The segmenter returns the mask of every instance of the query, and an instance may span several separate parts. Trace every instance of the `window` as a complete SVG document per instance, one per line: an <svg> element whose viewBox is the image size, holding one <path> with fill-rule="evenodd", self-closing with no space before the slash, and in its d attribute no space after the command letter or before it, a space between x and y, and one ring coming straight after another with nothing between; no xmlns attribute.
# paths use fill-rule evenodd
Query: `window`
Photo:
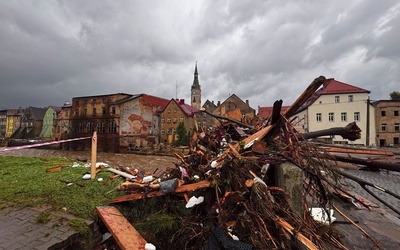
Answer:
<svg viewBox="0 0 400 250"><path fill-rule="evenodd" d="M116 108L114 107L112 107L112 114L116 114Z"/></svg>
<svg viewBox="0 0 400 250"><path fill-rule="evenodd" d="M184 117L181 117L180 120L180 122L184 122Z"/></svg>
<svg viewBox="0 0 400 250"><path fill-rule="evenodd" d="M349 95L348 98L348 102L353 102L353 95Z"/></svg>
<svg viewBox="0 0 400 250"><path fill-rule="evenodd" d="M177 122L177 118L175 116L173 119L174 124L175 123Z"/></svg>
<svg viewBox="0 0 400 250"><path fill-rule="evenodd" d="M381 116L386 116L386 111L381 111Z"/></svg>
<svg viewBox="0 0 400 250"><path fill-rule="evenodd" d="M102 109L102 114L105 115L106 115L106 108L104 106Z"/></svg>
<svg viewBox="0 0 400 250"><path fill-rule="evenodd" d="M168 108L167 113L170 114L171 112L170 108L169 110Z"/></svg>
<svg viewBox="0 0 400 250"><path fill-rule="evenodd" d="M171 118L167 118L167 123L171 123Z"/></svg>
<svg viewBox="0 0 400 250"><path fill-rule="evenodd" d="M394 127L396 132L400 131L400 123L395 123L395 126Z"/></svg>
<svg viewBox="0 0 400 250"><path fill-rule="evenodd" d="M94 129L93 122L89 122L88 124L87 122L86 128L86 132L89 133L93 133L94 131Z"/></svg>
<svg viewBox="0 0 400 250"><path fill-rule="evenodd" d="M117 131L117 127L115 122L110 122L108 125L108 133L116 133Z"/></svg>
<svg viewBox="0 0 400 250"><path fill-rule="evenodd" d="M317 122L321 122L322 120L322 114L321 113L317 113L316 116L316 120Z"/></svg>
<svg viewBox="0 0 400 250"><path fill-rule="evenodd" d="M87 115L87 109L85 107L84 111L84 115Z"/></svg>
<svg viewBox="0 0 400 250"><path fill-rule="evenodd" d="M103 122L99 122L97 125L97 132L100 133L104 133L105 129L104 131L105 127Z"/></svg>
<svg viewBox="0 0 400 250"><path fill-rule="evenodd" d="M347 113L346 112L342 112L341 115L341 120L342 122L346 122L347 120Z"/></svg>
<svg viewBox="0 0 400 250"><path fill-rule="evenodd" d="M399 111L395 110L397 111L394 111L394 116L399 116Z"/></svg>
<svg viewBox="0 0 400 250"><path fill-rule="evenodd" d="M178 112L176 111L178 110L174 109L174 113Z"/></svg>
<svg viewBox="0 0 400 250"><path fill-rule="evenodd" d="M93 115L96 115L96 108L93 108Z"/></svg>
<svg viewBox="0 0 400 250"><path fill-rule="evenodd" d="M339 103L340 101L340 96L335 96L335 103Z"/></svg>
<svg viewBox="0 0 400 250"><path fill-rule="evenodd" d="M169 135L172 134L172 129L170 127L167 131L168 136Z"/></svg>
<svg viewBox="0 0 400 250"><path fill-rule="evenodd" d="M394 137L393 140L393 144L395 144L395 145L399 144L399 137Z"/></svg>
<svg viewBox="0 0 400 250"><path fill-rule="evenodd" d="M354 121L360 121L360 112L354 112Z"/></svg>
<svg viewBox="0 0 400 250"><path fill-rule="evenodd" d="M173 129L173 134L176 134L176 128Z"/></svg>
<svg viewBox="0 0 400 250"><path fill-rule="evenodd" d="M78 133L83 133L83 123L79 123L78 126Z"/></svg>
<svg viewBox="0 0 400 250"><path fill-rule="evenodd" d="M328 114L328 118L329 122L334 122L334 114L335 113L331 112Z"/></svg>
<svg viewBox="0 0 400 250"><path fill-rule="evenodd" d="M161 123L164 123L165 121L165 119L163 117L161 120Z"/></svg>
<svg viewBox="0 0 400 250"><path fill-rule="evenodd" d="M387 130L387 124L385 123L384 122L381 126L381 131L384 132Z"/></svg>
<svg viewBox="0 0 400 250"><path fill-rule="evenodd" d="M163 128L161 131L161 134L164 134L165 132L165 130Z"/></svg>

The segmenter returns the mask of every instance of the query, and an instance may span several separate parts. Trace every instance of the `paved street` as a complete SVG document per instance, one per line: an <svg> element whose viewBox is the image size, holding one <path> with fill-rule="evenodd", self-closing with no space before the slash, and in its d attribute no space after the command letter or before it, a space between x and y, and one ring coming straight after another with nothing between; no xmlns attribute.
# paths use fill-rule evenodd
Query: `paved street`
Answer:
<svg viewBox="0 0 400 250"><path fill-rule="evenodd" d="M63 215L52 214L50 221L44 224L38 223L35 220L40 213L44 211L43 209L33 208L17 208L10 207L6 208L0 209L0 250L11 250L18 249L25 250L62 249L74 249L64 247L71 247L78 239L80 235L68 226L68 221L71 217L67 214ZM88 221L87 224L92 224L93 222Z"/></svg>

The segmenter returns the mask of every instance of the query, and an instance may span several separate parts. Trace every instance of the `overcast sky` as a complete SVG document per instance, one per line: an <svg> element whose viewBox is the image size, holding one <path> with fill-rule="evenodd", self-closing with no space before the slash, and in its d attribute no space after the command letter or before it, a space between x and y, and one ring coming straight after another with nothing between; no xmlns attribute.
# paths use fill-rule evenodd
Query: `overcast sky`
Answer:
<svg viewBox="0 0 400 250"><path fill-rule="evenodd" d="M251 107L257 110L257 106L271 106L275 100L283 99L285 105L290 105L316 77L321 75L369 90L371 100L388 99L391 91L400 91L400 2L396 0L346 0L324 1L320 0L298 1L215 1L183 1L64 0L54 1L0 0L0 109L35 106L36 107L61 106L74 97L120 93L138 94L144 93L170 99L176 97L190 103L190 88L193 82L194 67L197 60L203 103L207 100L223 101L231 94L235 94L243 100L249 100Z"/></svg>

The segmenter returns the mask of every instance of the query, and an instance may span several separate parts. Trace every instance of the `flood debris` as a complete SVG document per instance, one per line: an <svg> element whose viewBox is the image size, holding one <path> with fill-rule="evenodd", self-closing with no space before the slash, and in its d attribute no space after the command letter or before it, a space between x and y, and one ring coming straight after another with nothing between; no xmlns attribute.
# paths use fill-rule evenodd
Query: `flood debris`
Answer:
<svg viewBox="0 0 400 250"><path fill-rule="evenodd" d="M361 131L355 123L351 123L345 127L329 129L315 133L299 134L289 120L295 113L314 93L326 81L324 76L315 79L293 104L282 115L280 109L283 105L281 100L275 102L272 119L252 127L230 118L215 116L220 122L221 126L213 130L208 130L199 126L191 139L190 153L186 155L175 154L176 162L153 172L140 171L122 167L118 170L110 168L106 169L117 174L127 180L118 186L121 196L112 200L111 204L122 206L136 201L163 198L164 203L179 202L185 206L187 212L179 212L179 208L174 210L175 220L179 226L164 244L177 249L349 249L342 242L334 226L336 218L332 214L337 213L345 216L334 203L333 196L346 197L349 203L356 202L362 207L369 208L368 202L341 187L337 179L349 177L333 163L344 159L330 154L326 148L305 140L322 135L340 135L350 140L358 139ZM278 186L273 173L282 163L291 163L302 175L299 193L301 197L289 197L287 191ZM300 199L302 206L297 212L288 201L295 198ZM346 215L346 220L355 225L379 248L379 244ZM157 213L168 213L164 205ZM363 186L372 184L359 181Z"/></svg>

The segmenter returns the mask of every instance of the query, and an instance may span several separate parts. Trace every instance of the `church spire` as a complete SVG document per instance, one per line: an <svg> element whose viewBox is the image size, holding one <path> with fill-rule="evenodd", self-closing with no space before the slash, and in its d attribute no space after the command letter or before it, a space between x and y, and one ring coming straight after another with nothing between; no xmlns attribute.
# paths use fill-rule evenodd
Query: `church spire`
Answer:
<svg viewBox="0 0 400 250"><path fill-rule="evenodd" d="M200 86L198 78L198 73L197 64L197 60L195 66L194 78L193 82L192 89L195 88L201 89L200 88Z"/></svg>
<svg viewBox="0 0 400 250"><path fill-rule="evenodd" d="M195 67L194 78L193 83L191 87L191 106L196 107L194 108L200 109L201 107L201 88L199 82L198 76L197 61L196 62Z"/></svg>

